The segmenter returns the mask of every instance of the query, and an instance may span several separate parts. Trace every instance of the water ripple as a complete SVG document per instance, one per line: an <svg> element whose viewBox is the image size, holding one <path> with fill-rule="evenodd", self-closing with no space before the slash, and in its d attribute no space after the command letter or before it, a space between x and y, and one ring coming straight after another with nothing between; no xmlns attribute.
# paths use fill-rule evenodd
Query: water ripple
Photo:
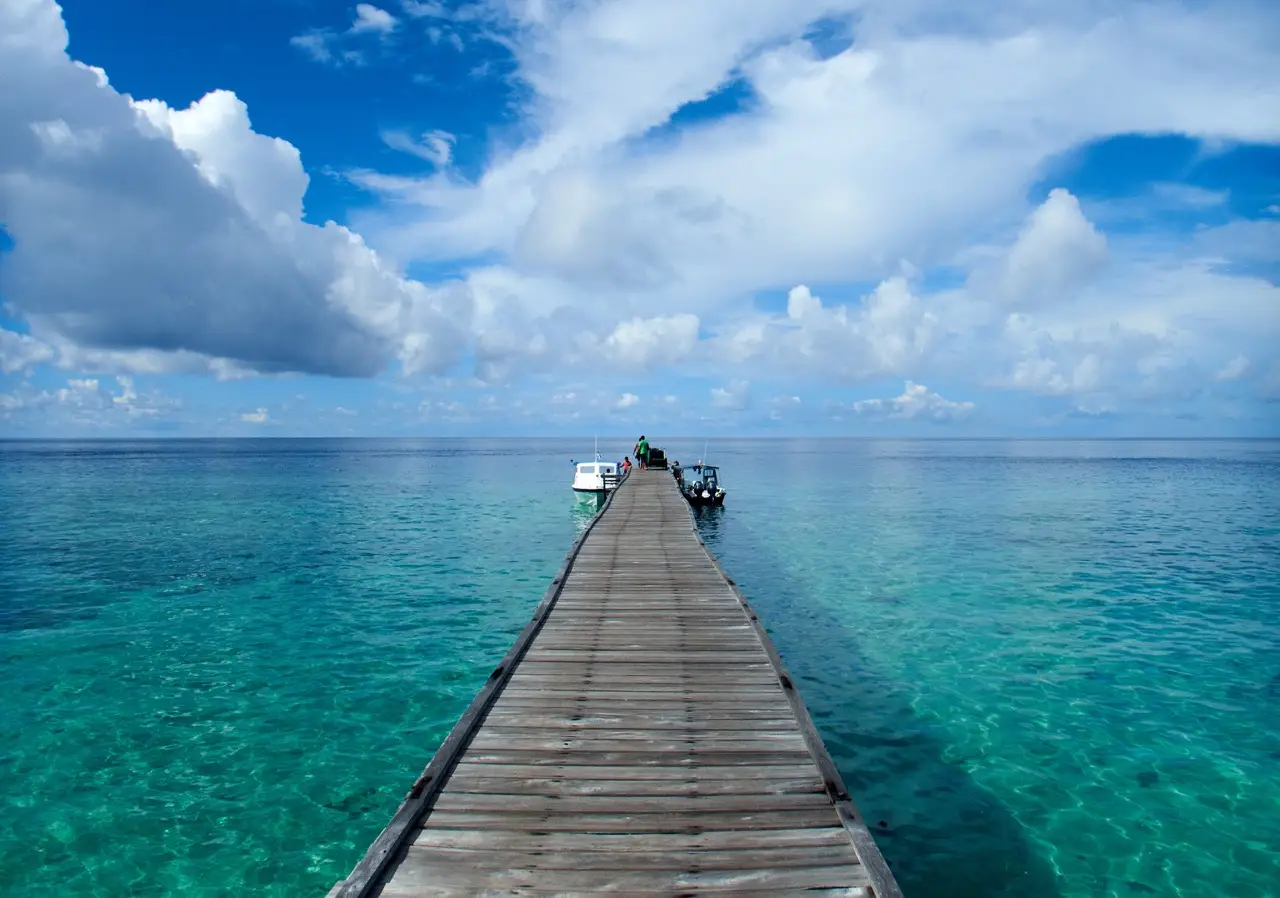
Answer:
<svg viewBox="0 0 1280 898"><path fill-rule="evenodd" d="M761 611L877 839L910 896L1277 895L1280 839L1280 450L1275 443L742 441L712 448L729 481L729 508L698 517L704 536ZM0 891L7 894L318 895L350 869L522 625L594 507L568 494L569 460L583 445L545 441L298 441L0 444L0 722L0 796L13 812L0 819ZM702 441L667 449L672 458L700 456Z"/></svg>

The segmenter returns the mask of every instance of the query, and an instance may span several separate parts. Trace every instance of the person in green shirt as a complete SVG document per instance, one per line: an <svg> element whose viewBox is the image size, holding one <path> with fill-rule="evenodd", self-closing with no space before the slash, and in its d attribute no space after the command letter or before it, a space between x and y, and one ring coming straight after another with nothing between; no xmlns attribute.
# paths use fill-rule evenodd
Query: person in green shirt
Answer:
<svg viewBox="0 0 1280 898"><path fill-rule="evenodd" d="M634 453L639 463L640 470L647 470L647 465L649 453L649 444L644 435L641 435L634 449Z"/></svg>

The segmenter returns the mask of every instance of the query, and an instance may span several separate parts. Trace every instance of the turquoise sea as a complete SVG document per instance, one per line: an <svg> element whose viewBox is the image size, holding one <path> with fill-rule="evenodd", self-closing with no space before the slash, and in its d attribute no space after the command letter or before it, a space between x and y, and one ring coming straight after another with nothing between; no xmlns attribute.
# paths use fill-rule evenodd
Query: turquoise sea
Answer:
<svg viewBox="0 0 1280 898"><path fill-rule="evenodd" d="M698 518L704 537L765 619L855 797L908 896L1280 896L1280 442L746 441L711 442L729 491L727 508ZM589 457L590 441L274 441L0 442L0 894L32 896L318 896L349 871L529 615L593 507L570 494L570 457ZM703 440L656 440L685 462L702 453Z"/></svg>

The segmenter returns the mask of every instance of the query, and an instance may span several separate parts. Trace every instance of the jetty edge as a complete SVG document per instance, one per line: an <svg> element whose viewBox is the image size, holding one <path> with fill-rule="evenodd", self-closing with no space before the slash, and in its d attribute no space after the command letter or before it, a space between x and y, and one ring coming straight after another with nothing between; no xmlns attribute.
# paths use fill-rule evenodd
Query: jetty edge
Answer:
<svg viewBox="0 0 1280 898"><path fill-rule="evenodd" d="M759 895L797 892L900 898L901 892L845 786L762 622L698 534L691 511L668 472L634 472L613 492L574 543L527 625L439 748L390 821L349 875L330 890L330 898L474 894L509 891Z"/></svg>

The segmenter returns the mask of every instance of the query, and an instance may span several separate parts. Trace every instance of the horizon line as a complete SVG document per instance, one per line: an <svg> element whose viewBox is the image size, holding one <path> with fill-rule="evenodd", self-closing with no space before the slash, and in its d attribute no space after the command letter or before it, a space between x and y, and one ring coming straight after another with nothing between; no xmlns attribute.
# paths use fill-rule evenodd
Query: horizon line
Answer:
<svg viewBox="0 0 1280 898"><path fill-rule="evenodd" d="M659 438L663 440L758 441L781 441L798 440L821 441L986 442L997 441L1043 442L1054 441L1095 442L1145 442L1280 441L1280 434L1257 436L1078 436L1074 435L1042 436L925 436L805 435L789 436L767 435L745 435L708 437L704 435L680 435ZM0 436L0 443L81 442L274 441L297 440L346 440L413 441L434 440L573 441L596 438L577 435L555 436L491 435L427 435L421 436L337 435L140 435L136 436ZM634 438L617 435L604 437L608 440L630 440Z"/></svg>

